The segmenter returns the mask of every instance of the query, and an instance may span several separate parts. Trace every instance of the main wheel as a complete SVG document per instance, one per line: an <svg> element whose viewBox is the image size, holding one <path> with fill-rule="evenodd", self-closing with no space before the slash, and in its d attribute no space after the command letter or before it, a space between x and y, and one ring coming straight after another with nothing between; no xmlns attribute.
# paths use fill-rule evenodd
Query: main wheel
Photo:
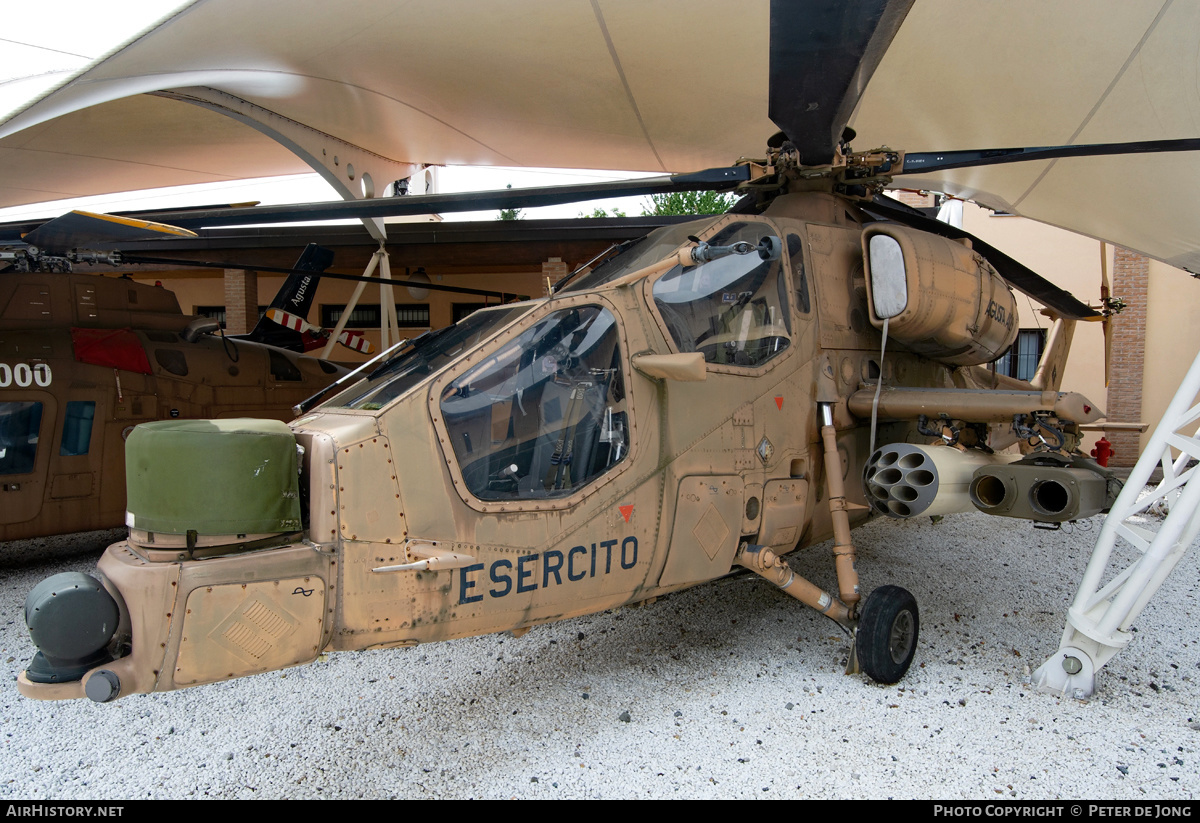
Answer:
<svg viewBox="0 0 1200 823"><path fill-rule="evenodd" d="M877 588L868 597L863 606L856 635L856 651L860 668L877 683L890 684L898 682L908 670L915 654L919 630L919 615L916 601L912 594L900 587L888 585Z"/></svg>

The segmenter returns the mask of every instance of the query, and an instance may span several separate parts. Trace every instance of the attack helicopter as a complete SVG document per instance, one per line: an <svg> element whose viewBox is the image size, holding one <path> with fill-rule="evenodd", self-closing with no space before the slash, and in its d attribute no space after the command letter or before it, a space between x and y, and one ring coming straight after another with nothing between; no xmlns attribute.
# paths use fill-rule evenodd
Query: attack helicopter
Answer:
<svg viewBox="0 0 1200 823"><path fill-rule="evenodd" d="M532 626L653 598L746 568L852 632L850 668L886 684L903 678L916 652L920 611L911 593L889 584L863 595L850 528L875 515L909 517L972 509L1053 524L1103 511L1117 494L1112 475L1078 452L1079 427L1103 416L1089 399L1059 390L1074 321L1104 317L984 242L880 197L896 176L932 168L1130 151L1194 150L1196 141L918 154L885 148L854 152L846 120L909 4L855 3L832 31L807 29L781 1L772 5L771 116L781 130L762 157L725 169L627 184L465 196L463 208L521 207L606 193L724 187L744 196L729 214L659 230L559 285L547 299L491 307L380 354L357 384L298 404L293 422L165 421L136 428L128 440L130 536L105 552L96 578L79 574L48 578L31 592L25 613L38 652L17 684L29 698L109 701L124 695L183 688L310 662L325 650L390 648ZM1014 287L1036 298L1059 316L1037 373L1030 382L1001 378L983 367L1010 346L1016 333ZM258 210L247 222L454 209L454 195L368 202ZM831 538L839 590L825 591L794 574L785 555ZM248 216L214 211L179 219L230 225ZM222 490L216 505L201 504L196 488ZM792 85L796 78L820 77L803 96Z"/></svg>
<svg viewBox="0 0 1200 823"><path fill-rule="evenodd" d="M290 406L347 373L347 368L305 354L305 336L264 319L248 334L224 336L216 319L184 315L173 292L129 279L70 272L72 261L32 236L27 243L4 251L9 270L0 273L0 497L0 541L118 527L125 522L125 440L136 425L150 420L237 417L291 418ZM332 253L313 244L304 251L271 306L306 315L316 287L315 279L332 261ZM162 230L137 220L87 218L88 224L114 225L127 236L157 236Z"/></svg>

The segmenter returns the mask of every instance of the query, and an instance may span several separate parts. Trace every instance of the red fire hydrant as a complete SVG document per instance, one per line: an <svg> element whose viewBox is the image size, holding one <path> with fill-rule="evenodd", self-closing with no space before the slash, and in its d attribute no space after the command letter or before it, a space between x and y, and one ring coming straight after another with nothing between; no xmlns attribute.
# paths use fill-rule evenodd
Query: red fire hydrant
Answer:
<svg viewBox="0 0 1200 823"><path fill-rule="evenodd" d="M1107 467L1110 458L1114 453L1111 442L1102 436L1097 442L1095 448L1091 450L1091 454L1099 465L1103 467Z"/></svg>

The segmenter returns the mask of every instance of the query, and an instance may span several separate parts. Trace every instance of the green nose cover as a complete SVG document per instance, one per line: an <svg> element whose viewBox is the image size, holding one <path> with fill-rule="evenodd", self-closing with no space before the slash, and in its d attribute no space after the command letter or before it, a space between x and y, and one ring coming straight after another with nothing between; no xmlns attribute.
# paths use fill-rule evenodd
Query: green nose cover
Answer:
<svg viewBox="0 0 1200 823"><path fill-rule="evenodd" d="M182 535L193 530L199 535L257 534L297 531L301 529L297 445L290 429L280 421L250 419L221 420L171 420L141 424L131 432L126 443L127 525L138 530Z"/></svg>

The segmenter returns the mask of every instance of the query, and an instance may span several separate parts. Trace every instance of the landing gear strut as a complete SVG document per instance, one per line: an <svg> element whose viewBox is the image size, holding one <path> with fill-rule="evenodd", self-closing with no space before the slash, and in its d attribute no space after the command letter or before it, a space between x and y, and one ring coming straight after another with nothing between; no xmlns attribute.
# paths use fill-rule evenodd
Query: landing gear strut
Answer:
<svg viewBox="0 0 1200 823"><path fill-rule="evenodd" d="M847 674L864 673L880 684L892 684L901 680L909 668L915 655L919 631L919 613L915 597L903 588L891 585L882 586L873 591L862 604L857 620L846 605L803 578L795 574L785 560L766 547L743 544L733 561L772 582L783 591L808 605L854 633L854 639L846 670Z"/></svg>
<svg viewBox="0 0 1200 823"><path fill-rule="evenodd" d="M831 403L819 403L823 424L821 431L825 452L827 497L834 534L834 552L840 599L795 574L785 560L767 547L744 544L739 547L733 561L776 584L780 589L833 620L853 634L854 638L846 669L847 674L864 673L877 682L888 685L898 682L908 670L914 657L919 631L919 614L915 597L903 588L889 585L878 588L864 601L860 601L859 581L855 565L855 551L850 535L849 510L866 508L846 501Z"/></svg>

